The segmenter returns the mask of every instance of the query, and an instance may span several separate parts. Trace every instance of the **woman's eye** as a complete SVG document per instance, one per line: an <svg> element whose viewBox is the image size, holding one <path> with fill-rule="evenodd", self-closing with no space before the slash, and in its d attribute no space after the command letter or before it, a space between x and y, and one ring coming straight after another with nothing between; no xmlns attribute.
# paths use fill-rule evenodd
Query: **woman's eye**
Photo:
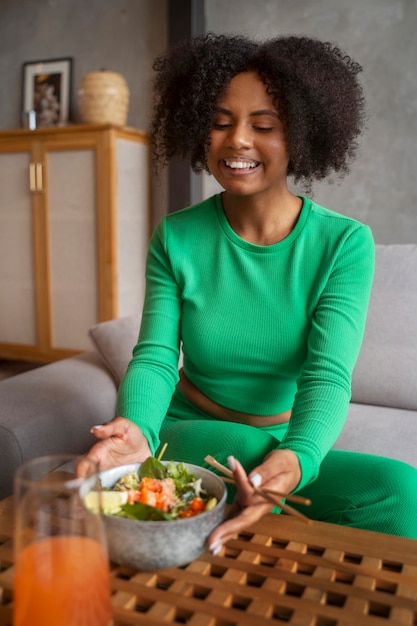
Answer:
<svg viewBox="0 0 417 626"><path fill-rule="evenodd" d="M214 123L213 125L213 129L220 130L222 130L230 127L230 124L228 123Z"/></svg>
<svg viewBox="0 0 417 626"><path fill-rule="evenodd" d="M253 127L259 132L268 133L266 132L270 132L274 129L271 127L264 127L257 126Z"/></svg>

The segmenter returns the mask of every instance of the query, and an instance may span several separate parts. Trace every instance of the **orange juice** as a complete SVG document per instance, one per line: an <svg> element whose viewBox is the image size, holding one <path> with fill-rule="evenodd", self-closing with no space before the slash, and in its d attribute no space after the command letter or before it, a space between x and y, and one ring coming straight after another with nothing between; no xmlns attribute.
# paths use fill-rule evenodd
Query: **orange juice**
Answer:
<svg viewBox="0 0 417 626"><path fill-rule="evenodd" d="M86 537L70 536L55 536L29 545L18 554L15 567L14 602L14 626L107 626L111 620L110 583L108 560L100 543Z"/></svg>

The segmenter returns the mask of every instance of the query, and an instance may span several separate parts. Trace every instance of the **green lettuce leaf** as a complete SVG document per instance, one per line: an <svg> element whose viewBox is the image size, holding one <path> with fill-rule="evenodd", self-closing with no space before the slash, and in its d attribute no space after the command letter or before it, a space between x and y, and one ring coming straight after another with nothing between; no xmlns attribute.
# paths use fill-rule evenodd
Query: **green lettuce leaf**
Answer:
<svg viewBox="0 0 417 626"><path fill-rule="evenodd" d="M156 521L173 520L173 516L169 513L164 512L154 507L138 502L131 504L126 504L121 506L121 510L116 516L135 520Z"/></svg>
<svg viewBox="0 0 417 626"><path fill-rule="evenodd" d="M166 466L162 464L159 460L153 457L148 457L141 465L139 469L139 476L140 480L146 477L154 478L161 480L167 477L167 471Z"/></svg>

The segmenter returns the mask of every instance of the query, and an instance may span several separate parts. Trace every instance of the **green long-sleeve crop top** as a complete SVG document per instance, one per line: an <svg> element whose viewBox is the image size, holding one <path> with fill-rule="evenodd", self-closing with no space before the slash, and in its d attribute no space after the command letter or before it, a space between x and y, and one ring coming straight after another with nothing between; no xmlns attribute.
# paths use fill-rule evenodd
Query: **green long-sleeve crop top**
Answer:
<svg viewBox="0 0 417 626"><path fill-rule="evenodd" d="M340 433L346 416L350 397L351 373L360 349L374 270L374 244L370 228L348 217L327 210L305 197L297 225L284 240L269 246L255 245L240 238L231 228L223 211L220 194L195 205L164 217L156 228L150 241L146 272L147 285L139 339L118 395L118 414L129 418L141 427L154 452L159 443L159 431L178 381L178 358L182 343L184 373L204 394L223 406L256 415L271 415L293 409L287 435L278 447L291 449L297 454L302 472L301 487L317 475L321 461Z"/></svg>

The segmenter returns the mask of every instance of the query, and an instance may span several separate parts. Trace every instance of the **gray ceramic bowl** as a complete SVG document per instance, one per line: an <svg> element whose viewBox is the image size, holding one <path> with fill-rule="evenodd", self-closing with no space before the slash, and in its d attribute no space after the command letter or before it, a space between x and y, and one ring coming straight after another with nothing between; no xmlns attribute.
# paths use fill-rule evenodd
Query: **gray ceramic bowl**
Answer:
<svg viewBox="0 0 417 626"><path fill-rule="evenodd" d="M170 521L138 521L108 515L104 516L110 558L113 562L140 570L152 570L185 565L197 558L207 550L206 540L214 528L220 524L223 519L227 495L224 483L219 477L209 470L190 464L185 464L197 478L202 478L202 485L210 494L217 498L218 503L212 510L190 518ZM103 487L112 487L120 477L140 468L140 463L111 468L100 473L101 482Z"/></svg>

